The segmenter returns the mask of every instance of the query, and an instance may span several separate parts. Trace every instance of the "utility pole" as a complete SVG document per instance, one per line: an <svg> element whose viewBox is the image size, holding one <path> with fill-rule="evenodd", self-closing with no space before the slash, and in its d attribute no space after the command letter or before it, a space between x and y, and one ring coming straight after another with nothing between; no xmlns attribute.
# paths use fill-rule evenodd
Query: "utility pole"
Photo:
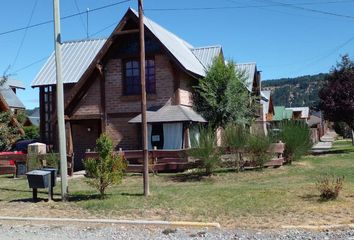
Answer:
<svg viewBox="0 0 354 240"><path fill-rule="evenodd" d="M67 199L68 186L67 175L67 167L66 144L65 128L64 111L63 83L62 77L61 58L61 44L60 21L60 17L59 0L53 0L54 22L54 31L55 51L56 73L56 82L57 104L57 119L58 125L59 147L60 163L61 185L61 191L62 201L66 201Z"/></svg>
<svg viewBox="0 0 354 240"><path fill-rule="evenodd" d="M141 91L141 118L142 130L143 164L143 172L144 192L144 196L149 196L150 194L149 185L148 152L147 129L146 108L146 104L145 69L145 45L144 34L143 9L143 5L142 0L138 0L139 18L139 29L140 51L140 69Z"/></svg>

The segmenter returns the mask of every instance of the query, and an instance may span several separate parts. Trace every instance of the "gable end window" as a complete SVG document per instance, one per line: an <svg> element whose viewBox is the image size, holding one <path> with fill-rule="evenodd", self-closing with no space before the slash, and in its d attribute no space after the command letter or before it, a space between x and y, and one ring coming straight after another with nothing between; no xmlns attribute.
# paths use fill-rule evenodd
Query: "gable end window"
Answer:
<svg viewBox="0 0 354 240"><path fill-rule="evenodd" d="M127 95L138 95L141 93L140 78L140 61L136 59L132 60L128 60L124 61L124 94ZM156 92L156 88L155 87L156 83L155 78L155 63L154 59L146 59L145 64L145 73L146 87L146 91L148 94L152 94Z"/></svg>

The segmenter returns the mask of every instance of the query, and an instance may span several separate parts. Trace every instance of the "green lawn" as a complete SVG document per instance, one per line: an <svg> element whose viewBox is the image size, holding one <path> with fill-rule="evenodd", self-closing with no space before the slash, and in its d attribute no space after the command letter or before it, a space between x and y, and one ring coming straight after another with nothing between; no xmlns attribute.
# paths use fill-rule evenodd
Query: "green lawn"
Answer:
<svg viewBox="0 0 354 240"><path fill-rule="evenodd" d="M82 178L69 181L71 201L65 204L60 202L49 203L43 202L35 204L22 201L31 197L25 179L15 180L5 177L0 177L0 207L6 209L5 213L11 213L11 209L20 203L24 210L16 215L30 215L34 205L42 211L44 216L66 213L65 216L93 216L123 218L136 218L170 220L216 221L225 226L252 227L267 227L296 224L334 224L354 222L354 150L349 141L337 141L331 153L325 155L307 156L290 166L286 166L276 169L266 169L262 171L246 171L239 173L224 170L220 170L215 176L199 179L187 174L162 174L150 177L151 183L151 196L147 198L142 197L142 177L138 175L130 175L126 177L121 185L109 189L107 198L99 201L95 190L90 188ZM325 173L330 173L345 177L344 189L337 201L319 202L319 194L315 187L316 178ZM58 199L60 188L56 187L55 192ZM40 197L47 198L43 192Z"/></svg>

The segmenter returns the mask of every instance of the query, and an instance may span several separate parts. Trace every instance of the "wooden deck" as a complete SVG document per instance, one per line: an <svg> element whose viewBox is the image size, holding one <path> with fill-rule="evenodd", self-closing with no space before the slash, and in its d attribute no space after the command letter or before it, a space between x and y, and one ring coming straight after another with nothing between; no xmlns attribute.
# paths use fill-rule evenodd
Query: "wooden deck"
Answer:
<svg viewBox="0 0 354 240"><path fill-rule="evenodd" d="M198 163L192 162L188 162L188 158L185 150L150 150L148 155L149 161L149 168L150 172L182 172L186 170L191 168L195 168ZM125 151L116 152L116 153L123 156L128 162L128 166L125 172L136 173L143 173L143 154L142 150L127 150ZM98 153L94 152L85 152L85 159L91 158L98 159Z"/></svg>

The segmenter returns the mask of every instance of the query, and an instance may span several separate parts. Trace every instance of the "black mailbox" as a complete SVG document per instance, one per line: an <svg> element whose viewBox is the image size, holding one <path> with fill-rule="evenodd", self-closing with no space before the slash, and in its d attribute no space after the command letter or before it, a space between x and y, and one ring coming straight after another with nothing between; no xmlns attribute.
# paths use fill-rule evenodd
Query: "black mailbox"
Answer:
<svg viewBox="0 0 354 240"><path fill-rule="evenodd" d="M34 170L26 173L29 185L29 187L34 189L41 188L48 188L50 183L49 181L51 180L50 177L51 175L49 171L38 170Z"/></svg>
<svg viewBox="0 0 354 240"><path fill-rule="evenodd" d="M44 171L49 171L51 174L51 187L57 186L56 185L57 171L58 170L54 168L50 168L44 167L46 168L40 169Z"/></svg>

